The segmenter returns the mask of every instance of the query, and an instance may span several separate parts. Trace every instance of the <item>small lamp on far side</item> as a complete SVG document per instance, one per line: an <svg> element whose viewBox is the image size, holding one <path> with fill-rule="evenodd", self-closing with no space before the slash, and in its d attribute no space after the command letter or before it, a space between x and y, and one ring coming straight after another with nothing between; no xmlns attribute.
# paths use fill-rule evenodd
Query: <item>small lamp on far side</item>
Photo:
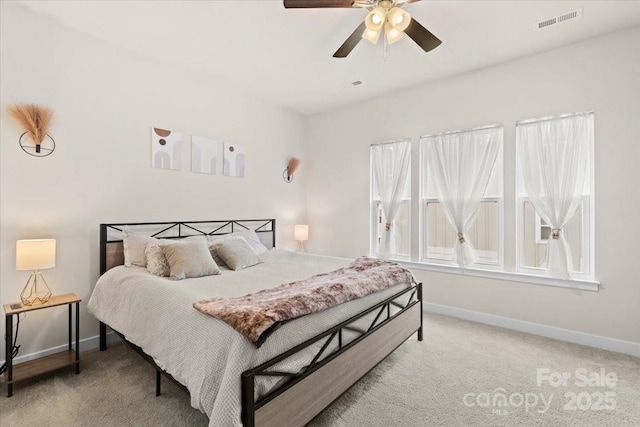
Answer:
<svg viewBox="0 0 640 427"><path fill-rule="evenodd" d="M294 232L294 238L298 243L296 248L296 252L306 253L306 249L303 243L308 240L308 229L309 229L308 225L295 225Z"/></svg>
<svg viewBox="0 0 640 427"><path fill-rule="evenodd" d="M27 270L33 270L21 293L21 300L24 305L29 306L47 303L52 294L46 282L40 272L40 270L55 267L56 247L56 239L35 239L33 240L18 240L16 243L16 270L22 271Z"/></svg>

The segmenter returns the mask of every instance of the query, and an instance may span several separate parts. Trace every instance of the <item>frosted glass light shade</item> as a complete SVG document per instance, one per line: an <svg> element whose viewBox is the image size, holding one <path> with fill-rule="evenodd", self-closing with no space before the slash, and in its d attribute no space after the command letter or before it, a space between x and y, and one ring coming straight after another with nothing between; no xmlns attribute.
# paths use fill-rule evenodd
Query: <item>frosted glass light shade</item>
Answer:
<svg viewBox="0 0 640 427"><path fill-rule="evenodd" d="M367 28L366 27L362 35L362 38L374 44L376 44L382 32L382 29L376 30L371 30Z"/></svg>
<svg viewBox="0 0 640 427"><path fill-rule="evenodd" d="M41 270L55 267L56 243L56 239L35 239L31 240L18 240L16 243L16 270Z"/></svg>
<svg viewBox="0 0 640 427"><path fill-rule="evenodd" d="M401 32L405 31L409 25L411 21L411 17L409 13L402 9L398 7L392 7L388 13L387 18L388 22L397 30Z"/></svg>
<svg viewBox="0 0 640 427"><path fill-rule="evenodd" d="M366 28L373 31L377 31L381 30L383 26L386 19L386 14L385 10L381 7L377 7L370 12L367 16L365 20L365 24Z"/></svg>
<svg viewBox="0 0 640 427"><path fill-rule="evenodd" d="M308 239L308 225L295 225L294 232L294 239L300 242L309 240Z"/></svg>
<svg viewBox="0 0 640 427"><path fill-rule="evenodd" d="M404 36L404 32L399 30L395 28L388 22L385 25L385 33L387 40L388 44L393 44L399 40Z"/></svg>

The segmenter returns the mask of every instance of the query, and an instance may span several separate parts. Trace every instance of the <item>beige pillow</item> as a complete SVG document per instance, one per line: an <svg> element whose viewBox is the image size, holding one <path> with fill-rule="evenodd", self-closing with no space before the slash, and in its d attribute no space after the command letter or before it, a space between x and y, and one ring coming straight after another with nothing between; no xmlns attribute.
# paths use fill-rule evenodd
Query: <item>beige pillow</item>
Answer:
<svg viewBox="0 0 640 427"><path fill-rule="evenodd" d="M263 262L262 258L251 247L243 237L239 239L231 239L223 242L217 249L217 254L231 270L238 270L252 266Z"/></svg>
<svg viewBox="0 0 640 427"><path fill-rule="evenodd" d="M218 253L218 249L226 242L233 240L243 240L243 238L239 236L233 236L230 234L225 236L230 236L232 237L227 237L223 239L217 239L209 242L209 250L213 259L218 266L225 264L223 260L219 257Z"/></svg>
<svg viewBox="0 0 640 427"><path fill-rule="evenodd" d="M170 278L175 280L221 274L220 270L212 258L206 243L200 242L183 242L185 243L172 244L163 246L162 249L170 268Z"/></svg>
<svg viewBox="0 0 640 427"><path fill-rule="evenodd" d="M203 235L198 236L191 236L181 239L158 239L155 241L148 244L145 249L146 265L148 271L153 274L162 277L170 277L170 267L162 249L163 246L174 244L181 244L187 242L201 242L206 243L208 239Z"/></svg>
<svg viewBox="0 0 640 427"><path fill-rule="evenodd" d="M153 242L148 244L145 250L145 254L147 262L147 271L155 275L162 277L170 277L170 267L163 252L163 246L170 244L165 242Z"/></svg>

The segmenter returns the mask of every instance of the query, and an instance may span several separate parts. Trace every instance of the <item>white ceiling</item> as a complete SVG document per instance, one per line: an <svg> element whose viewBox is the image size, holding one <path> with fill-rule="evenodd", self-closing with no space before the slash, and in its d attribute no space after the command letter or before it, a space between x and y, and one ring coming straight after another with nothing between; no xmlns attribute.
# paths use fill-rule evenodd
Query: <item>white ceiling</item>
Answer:
<svg viewBox="0 0 640 427"><path fill-rule="evenodd" d="M422 1L404 6L406 11L443 41L442 45L426 54L408 36L390 46L385 60L381 40L376 46L362 40L347 58L337 59L331 55L365 18L366 9L285 9L279 0L153 1L86 1L24 1L25 5L34 11L45 14L72 28L150 57L167 60L226 82L242 91L306 115L315 113L394 91L536 53L635 25L640 25L640 1ZM582 18L541 30L533 30L534 23L581 7L585 10ZM364 83L354 88L349 84L358 79Z"/></svg>

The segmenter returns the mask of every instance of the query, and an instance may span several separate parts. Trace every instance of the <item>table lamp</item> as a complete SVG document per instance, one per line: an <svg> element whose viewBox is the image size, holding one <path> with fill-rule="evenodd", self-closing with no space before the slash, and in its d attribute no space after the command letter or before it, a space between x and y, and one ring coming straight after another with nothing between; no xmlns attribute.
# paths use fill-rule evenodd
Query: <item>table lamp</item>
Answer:
<svg viewBox="0 0 640 427"><path fill-rule="evenodd" d="M295 225L294 232L294 239L299 242L296 248L296 252L306 253L306 248L305 250L304 242L308 240L308 225Z"/></svg>
<svg viewBox="0 0 640 427"><path fill-rule="evenodd" d="M47 303L52 294L44 278L40 272L41 270L55 267L56 243L56 239L34 239L32 240L18 240L16 243L16 270L22 271L31 270L32 272L20 295L22 303L27 306Z"/></svg>

